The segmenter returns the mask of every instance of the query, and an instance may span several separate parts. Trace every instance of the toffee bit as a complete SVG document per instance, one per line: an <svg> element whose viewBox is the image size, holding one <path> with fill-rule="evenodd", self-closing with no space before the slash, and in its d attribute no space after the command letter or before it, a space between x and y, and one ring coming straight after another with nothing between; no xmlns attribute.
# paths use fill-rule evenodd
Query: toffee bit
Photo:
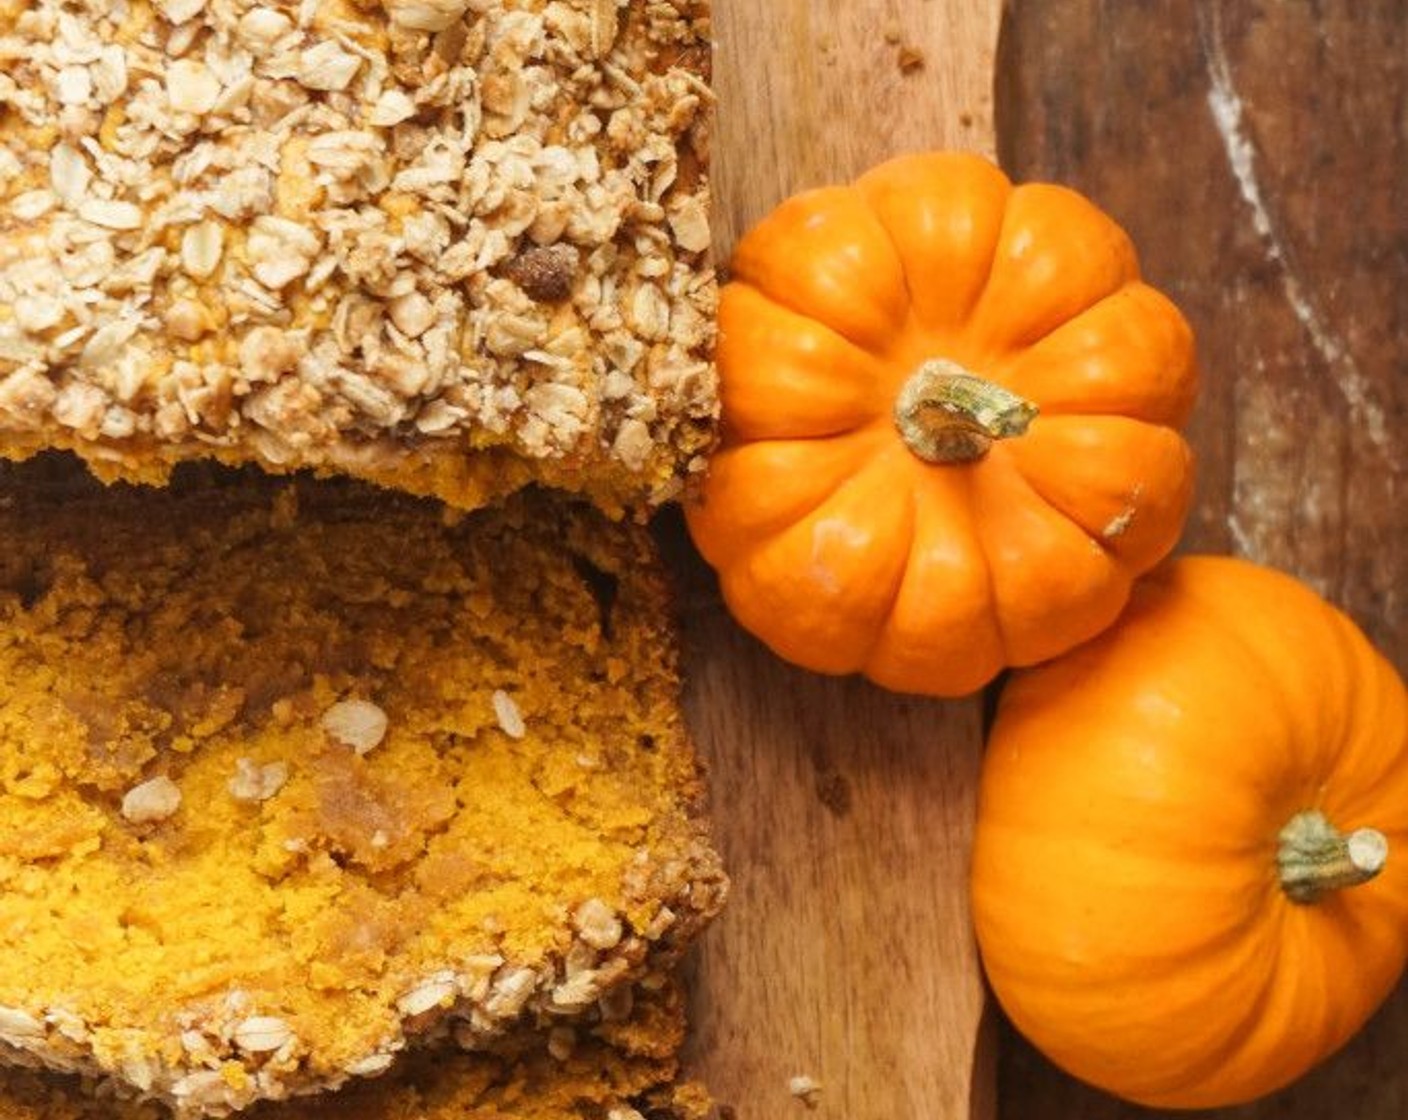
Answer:
<svg viewBox="0 0 1408 1120"><path fill-rule="evenodd" d="M541 303L555 303L564 301L572 294L579 264L578 251L570 245L556 244L528 249L511 260L506 267L506 275L532 299Z"/></svg>

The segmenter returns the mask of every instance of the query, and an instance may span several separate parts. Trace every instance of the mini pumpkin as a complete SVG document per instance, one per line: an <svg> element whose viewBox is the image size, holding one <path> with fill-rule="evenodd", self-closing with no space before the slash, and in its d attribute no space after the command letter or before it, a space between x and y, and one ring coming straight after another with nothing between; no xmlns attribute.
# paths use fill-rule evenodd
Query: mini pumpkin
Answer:
<svg viewBox="0 0 1408 1120"><path fill-rule="evenodd" d="M1038 663L1092 636L1118 616L1134 579L1166 555L1180 534L1192 493L1192 455L1179 431L1195 399L1196 379L1191 329L1171 302L1140 279L1135 253L1124 231L1081 195L1056 185L1013 185L997 167L975 155L935 153L902 157L872 170L853 185L811 190L787 201L740 240L721 297L719 350L724 437L696 501L685 511L694 542L718 574L732 614L782 657L819 672L864 675L897 691L959 696L980 687L1005 666Z"/></svg>
<svg viewBox="0 0 1408 1120"><path fill-rule="evenodd" d="M1346 617L1292 578L1243 561L1199 556L1175 561L1142 580L1120 622L1095 640L1041 667L1015 674L1000 699L981 778L972 879L973 916L987 976L1000 1003L1021 1033L1072 1074L1129 1100L1164 1108L1220 1107L1253 1099L1287 1084L1346 1042L1397 983L1408 951L1408 699L1399 676Z"/></svg>

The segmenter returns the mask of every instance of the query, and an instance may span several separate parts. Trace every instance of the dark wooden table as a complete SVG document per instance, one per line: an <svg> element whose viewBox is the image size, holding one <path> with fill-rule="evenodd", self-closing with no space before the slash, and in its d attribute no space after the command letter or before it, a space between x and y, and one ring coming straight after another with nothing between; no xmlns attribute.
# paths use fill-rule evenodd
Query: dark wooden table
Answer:
<svg viewBox="0 0 1408 1120"><path fill-rule="evenodd" d="M1297 574L1351 613L1402 672L1408 672L1408 442L1408 49L1408 3L1385 0L1160 0L1017 0L1009 5L999 54L997 116L1001 162L1015 177L1056 179L1086 192L1121 221L1135 238L1148 276L1180 304L1197 329L1205 384L1192 432L1200 463L1199 501L1186 535L1186 549L1240 554ZM1295 1086L1257 1105L1198 1115L1229 1120L1386 1120L1408 1117L1408 985L1346 1050ZM1168 1115L1122 1105L1063 1076L1008 1031L1003 1040L998 1094L1003 1120L1130 1120Z"/></svg>

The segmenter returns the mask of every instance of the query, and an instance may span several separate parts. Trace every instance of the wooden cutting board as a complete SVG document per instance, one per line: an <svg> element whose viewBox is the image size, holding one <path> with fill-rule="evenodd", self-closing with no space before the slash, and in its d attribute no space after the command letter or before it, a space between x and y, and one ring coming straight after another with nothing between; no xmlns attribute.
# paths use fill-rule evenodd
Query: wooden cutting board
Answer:
<svg viewBox="0 0 1408 1120"><path fill-rule="evenodd" d="M994 1061L967 907L966 877L982 718L980 700L944 703L894 696L856 681L824 679L783 665L729 622L711 578L689 551L677 523L666 527L684 587L688 706L701 749L712 766L714 808L720 842L735 882L731 905L697 956L691 1065L718 1097L722 1120L767 1120L805 1114L824 1120L988 1120L993 1114ZM716 253L724 263L736 237L789 194L805 187L848 180L875 163L904 151L945 146L992 152L993 68L1000 12L999 0L716 0ZM807 1103L792 1094L793 1078L808 1078L821 1088Z"/></svg>
<svg viewBox="0 0 1408 1120"><path fill-rule="evenodd" d="M1094 0L1010 0L1005 9L1001 76L1004 167L1018 178L1062 181L1086 192L1130 229L1148 275L1183 307L1198 332L1205 389L1190 433L1199 459L1199 496L1183 547L1240 554L1295 572L1349 611L1401 670L1408 671L1408 615L1402 610L1407 526L1404 369L1408 362L1408 219L1400 203L1408 189L1400 110L1408 91L1408 34L1401 3L1225 4L1212 0L1123 5ZM993 1067L960 888L980 719L976 705L903 702L858 685L821 681L779 666L728 624L709 580L680 545L679 567L686 579L691 711L715 771L721 838L739 883L731 912L705 943L696 984L695 1065L739 1120L814 1115L849 1120L991 1120ZM718 0L720 250L792 188L841 179L902 147L989 145L997 5L926 0ZM1256 1105L1198 1115L1228 1120L1399 1120L1408 1115L1408 983L1346 1051L1294 1086ZM1173 1115L1126 1106L1063 1075L1008 1032L1001 1080L1003 1120L1124 1120ZM786 1079L805 1072L824 1084L816 1114L789 1100ZM904 79L898 68L906 44L923 53L923 66Z"/></svg>

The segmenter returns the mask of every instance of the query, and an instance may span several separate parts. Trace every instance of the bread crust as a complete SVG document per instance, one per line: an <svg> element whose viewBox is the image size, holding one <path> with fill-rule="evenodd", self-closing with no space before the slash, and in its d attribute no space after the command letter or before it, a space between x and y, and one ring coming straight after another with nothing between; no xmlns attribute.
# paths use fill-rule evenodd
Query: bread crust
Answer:
<svg viewBox="0 0 1408 1120"><path fill-rule="evenodd" d="M703 1120L706 1097L699 1085L680 1081L678 1053L684 1037L684 1003L677 981L663 979L659 989L638 991L619 1013L570 1026L541 1024L498 1041L487 1051L469 1053L452 1048L418 1052L381 1077L352 1083L339 1092L256 1105L245 1114L251 1120L587 1120L596 1116L625 1120ZM0 1069L0 1120L166 1120L167 1112L153 1103L115 1094L112 1086L43 1072Z"/></svg>

